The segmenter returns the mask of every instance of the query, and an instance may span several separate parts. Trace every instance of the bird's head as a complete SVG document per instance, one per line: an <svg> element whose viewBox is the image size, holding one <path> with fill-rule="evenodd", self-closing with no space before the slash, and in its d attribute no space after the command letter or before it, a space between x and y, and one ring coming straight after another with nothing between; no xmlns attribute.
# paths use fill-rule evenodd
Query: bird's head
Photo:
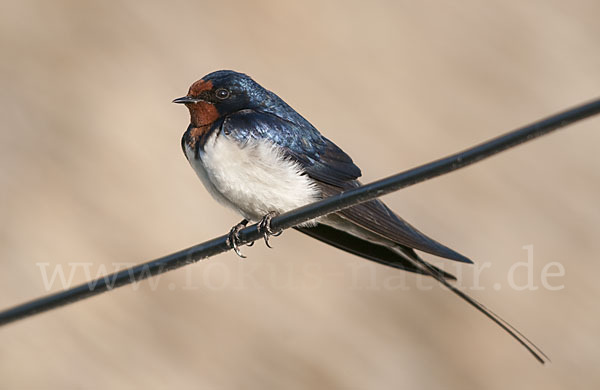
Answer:
<svg viewBox="0 0 600 390"><path fill-rule="evenodd" d="M192 125L199 127L209 125L221 117L240 110L253 108L261 104L265 98L266 92L260 85L255 82L247 75L228 70L221 70L209 74L192 84L186 96L173 100L173 103L185 104L190 112Z"/></svg>

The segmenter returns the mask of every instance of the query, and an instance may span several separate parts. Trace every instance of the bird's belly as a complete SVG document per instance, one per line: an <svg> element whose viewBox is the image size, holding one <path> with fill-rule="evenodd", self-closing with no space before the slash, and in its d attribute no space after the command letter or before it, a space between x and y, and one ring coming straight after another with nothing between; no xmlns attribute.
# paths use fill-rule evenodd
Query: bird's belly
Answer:
<svg viewBox="0 0 600 390"><path fill-rule="evenodd" d="M285 158L278 147L267 141L249 141L242 145L238 142L216 132L208 140L196 159L191 149L186 151L189 161L207 189L217 201L237 211L249 220L258 220L271 211L282 213L320 199L320 192L312 180L304 174L298 164Z"/></svg>

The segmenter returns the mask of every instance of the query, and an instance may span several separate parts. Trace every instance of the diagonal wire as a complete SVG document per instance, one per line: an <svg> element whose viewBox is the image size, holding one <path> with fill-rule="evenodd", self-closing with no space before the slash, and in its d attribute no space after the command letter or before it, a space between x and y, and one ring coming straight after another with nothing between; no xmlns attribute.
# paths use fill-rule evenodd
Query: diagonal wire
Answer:
<svg viewBox="0 0 600 390"><path fill-rule="evenodd" d="M310 220L375 198L464 167L575 122L600 113L600 98L554 115L487 141L478 145L449 156L340 194L285 213L271 220L272 231L280 231ZM0 312L0 326L12 322L93 296L112 289L139 281L227 251L231 249L227 243L227 235L217 238L137 266L117 272L63 291L33 300ZM239 231L240 244L247 244L263 237L256 224Z"/></svg>

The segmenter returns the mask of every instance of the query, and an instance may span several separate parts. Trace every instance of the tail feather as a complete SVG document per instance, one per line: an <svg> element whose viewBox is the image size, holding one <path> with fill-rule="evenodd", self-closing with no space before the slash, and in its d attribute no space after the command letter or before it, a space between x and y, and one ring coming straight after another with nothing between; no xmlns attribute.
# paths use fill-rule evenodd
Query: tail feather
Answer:
<svg viewBox="0 0 600 390"><path fill-rule="evenodd" d="M416 264L420 266L423 272L433 277L451 291L476 309L490 319L517 341L532 354L534 358L542 364L551 359L538 347L518 330L501 317L476 300L447 282L443 275L438 272L436 268L421 258L410 248L406 253L407 257Z"/></svg>
<svg viewBox="0 0 600 390"><path fill-rule="evenodd" d="M311 237L345 251L364 258L373 261L399 269L415 273L428 275L428 273L400 254L390 248L372 243L342 231L323 224L318 224L313 227L295 227L295 229ZM450 280L457 280L454 276L434 266L435 271L443 278Z"/></svg>

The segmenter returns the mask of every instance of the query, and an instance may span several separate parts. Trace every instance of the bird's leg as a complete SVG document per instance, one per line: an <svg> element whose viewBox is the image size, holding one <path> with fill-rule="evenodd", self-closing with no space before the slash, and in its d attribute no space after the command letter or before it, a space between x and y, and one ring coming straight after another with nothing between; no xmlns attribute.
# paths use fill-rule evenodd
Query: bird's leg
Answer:
<svg viewBox="0 0 600 390"><path fill-rule="evenodd" d="M242 254L238 246L240 241L239 234L238 236L239 231L246 227L249 221L247 219L243 219L241 222L231 228L228 235L226 243L231 248L232 248L237 255L242 258L246 258L246 256Z"/></svg>
<svg viewBox="0 0 600 390"><path fill-rule="evenodd" d="M269 243L269 236L277 236L281 235L282 231L277 232L273 232L271 228L271 222L272 218L277 216L280 214L275 211L271 211L264 216L259 223L258 229L263 235L264 240L267 247L272 248Z"/></svg>

